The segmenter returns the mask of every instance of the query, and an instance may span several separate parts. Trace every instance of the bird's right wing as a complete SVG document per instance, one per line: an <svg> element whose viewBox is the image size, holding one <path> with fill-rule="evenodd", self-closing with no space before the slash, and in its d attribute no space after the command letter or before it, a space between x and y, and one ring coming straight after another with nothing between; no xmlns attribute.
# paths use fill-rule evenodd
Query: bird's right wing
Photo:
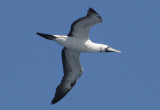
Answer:
<svg viewBox="0 0 160 110"><path fill-rule="evenodd" d="M72 23L70 32L69 32L68 36L75 37L85 37L87 38L88 36L90 27L101 22L102 22L102 18L101 17L94 9L90 8L89 9L86 16L81 18L80 18Z"/></svg>

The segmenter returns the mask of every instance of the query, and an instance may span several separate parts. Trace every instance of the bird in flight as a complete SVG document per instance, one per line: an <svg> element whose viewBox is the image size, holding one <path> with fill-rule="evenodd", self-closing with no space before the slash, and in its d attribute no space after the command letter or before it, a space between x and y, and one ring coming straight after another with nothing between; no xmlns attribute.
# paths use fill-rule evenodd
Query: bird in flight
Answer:
<svg viewBox="0 0 160 110"><path fill-rule="evenodd" d="M96 24L103 22L101 17L93 8L89 8L87 12L87 15L73 22L71 26L71 29L68 35L53 35L36 32L39 36L46 38L46 39L55 41L64 47L61 54L62 54L63 68L64 75L61 82L56 89L56 92L51 104L54 104L61 100L73 87L76 83L76 82L81 75L83 71L84 71L79 59L79 56L81 52L116 52L120 53L121 52L117 50L110 47L110 46L102 44L92 42L89 38L89 29Z"/></svg>

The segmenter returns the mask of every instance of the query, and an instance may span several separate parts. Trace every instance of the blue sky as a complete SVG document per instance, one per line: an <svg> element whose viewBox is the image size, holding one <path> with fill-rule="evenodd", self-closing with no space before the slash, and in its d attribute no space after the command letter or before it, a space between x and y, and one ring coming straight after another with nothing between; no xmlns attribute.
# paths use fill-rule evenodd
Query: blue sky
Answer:
<svg viewBox="0 0 160 110"><path fill-rule="evenodd" d="M0 2L0 62L0 110L8 110L12 109L17 110L62 110L66 109L73 110L101 110L160 110L160 25L160 0L87 0L83 0L79 1L73 0L2 0ZM50 106L50 102L54 96L55 90L57 86L60 82L63 75L61 56L61 51L62 47L56 43L42 38L36 35L35 32L40 32L52 34L60 34L65 35L69 32L71 23L78 18L86 15L86 12L90 7L94 8L103 18L103 23L94 26L90 31L90 37L92 41L106 44L123 52L121 54L115 53L82 53L80 57L83 67L85 71L69 94L56 104Z"/></svg>

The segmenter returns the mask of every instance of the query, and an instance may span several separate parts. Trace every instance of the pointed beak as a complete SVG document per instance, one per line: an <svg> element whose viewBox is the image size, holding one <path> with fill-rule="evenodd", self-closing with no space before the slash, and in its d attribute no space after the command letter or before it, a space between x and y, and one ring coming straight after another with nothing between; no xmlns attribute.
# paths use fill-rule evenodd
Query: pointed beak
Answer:
<svg viewBox="0 0 160 110"><path fill-rule="evenodd" d="M114 52L121 53L121 51L114 49L110 47L109 47L105 49L105 52Z"/></svg>

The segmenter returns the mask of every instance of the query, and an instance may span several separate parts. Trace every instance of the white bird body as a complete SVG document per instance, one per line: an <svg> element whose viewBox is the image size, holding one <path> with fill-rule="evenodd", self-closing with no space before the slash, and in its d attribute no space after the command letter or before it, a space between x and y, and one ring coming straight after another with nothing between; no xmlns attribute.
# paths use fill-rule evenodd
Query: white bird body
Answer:
<svg viewBox="0 0 160 110"><path fill-rule="evenodd" d="M112 48L107 45L95 43L90 40L89 37L89 31L90 27L98 23L102 22L102 19L100 15L95 11L91 8L90 8L86 16L79 19L72 23L70 32L69 33L67 36L63 35L55 35L45 34L37 32L36 34L37 34L47 39L56 41L58 43L64 47L62 51L63 68L64 74L64 75L61 82L58 86L56 90L55 96L52 101L52 105L56 103L64 97L72 88L75 84L78 79L81 75L83 71L83 69L81 65L79 60L79 56L81 52L121 52Z"/></svg>
<svg viewBox="0 0 160 110"><path fill-rule="evenodd" d="M55 40L56 42L65 47L68 48L81 52L104 52L105 50L105 48L109 47L108 45L100 44L92 42L90 39L86 38L74 37L70 37L62 35L52 35L56 38Z"/></svg>

